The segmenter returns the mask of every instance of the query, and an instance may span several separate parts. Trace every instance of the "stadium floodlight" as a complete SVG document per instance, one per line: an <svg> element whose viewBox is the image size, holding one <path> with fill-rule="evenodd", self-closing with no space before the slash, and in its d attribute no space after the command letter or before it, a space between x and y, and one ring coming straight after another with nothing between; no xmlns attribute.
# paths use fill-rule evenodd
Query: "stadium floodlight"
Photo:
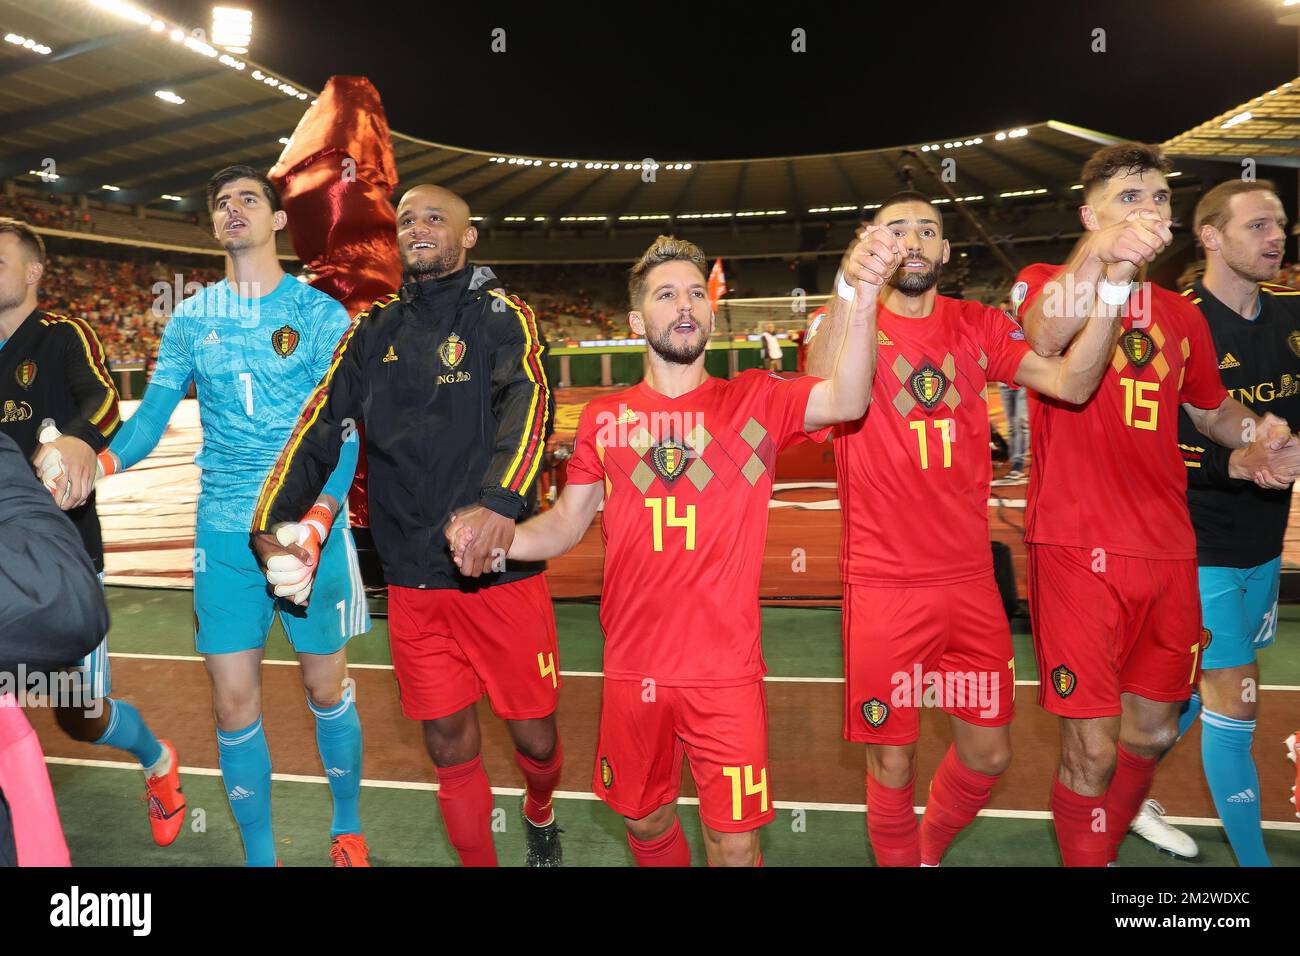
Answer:
<svg viewBox="0 0 1300 956"><path fill-rule="evenodd" d="M1239 113L1232 117L1221 125L1221 129L1230 129L1252 119L1254 115L1248 110Z"/></svg>
<svg viewBox="0 0 1300 956"><path fill-rule="evenodd" d="M187 101L170 90L159 90L155 92L155 96L164 101L174 105L182 105Z"/></svg>
<svg viewBox="0 0 1300 956"><path fill-rule="evenodd" d="M4 38L7 42L22 47L40 55L48 55L53 51L50 47L44 44L39 43L33 39L12 33L7 33Z"/></svg>
<svg viewBox="0 0 1300 956"><path fill-rule="evenodd" d="M120 191L120 187L114 185L106 184L101 185L101 189L113 192Z"/></svg>
<svg viewBox="0 0 1300 956"><path fill-rule="evenodd" d="M35 176L46 182L52 182L57 181L60 177L56 174L45 169L39 170L33 170L29 170L29 175Z"/></svg>
<svg viewBox="0 0 1300 956"><path fill-rule="evenodd" d="M171 194L162 194L160 198L166 200L177 202L183 201L183 197L177 195Z"/></svg>
<svg viewBox="0 0 1300 956"><path fill-rule="evenodd" d="M289 137L280 137L278 141L281 145L289 145L291 141Z"/></svg>
<svg viewBox="0 0 1300 956"><path fill-rule="evenodd" d="M244 9L218 6L212 8L212 24L211 37L214 44L232 53L247 54L252 36L252 11Z"/></svg>

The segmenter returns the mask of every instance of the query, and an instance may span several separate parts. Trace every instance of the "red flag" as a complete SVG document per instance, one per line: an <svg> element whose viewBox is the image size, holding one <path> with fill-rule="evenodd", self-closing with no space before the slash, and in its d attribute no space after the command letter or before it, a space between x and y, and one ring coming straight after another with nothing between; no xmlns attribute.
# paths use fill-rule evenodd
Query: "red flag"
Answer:
<svg viewBox="0 0 1300 956"><path fill-rule="evenodd" d="M707 292L710 302L711 309L716 313L718 301L728 293L722 261L719 257L711 269L707 282Z"/></svg>

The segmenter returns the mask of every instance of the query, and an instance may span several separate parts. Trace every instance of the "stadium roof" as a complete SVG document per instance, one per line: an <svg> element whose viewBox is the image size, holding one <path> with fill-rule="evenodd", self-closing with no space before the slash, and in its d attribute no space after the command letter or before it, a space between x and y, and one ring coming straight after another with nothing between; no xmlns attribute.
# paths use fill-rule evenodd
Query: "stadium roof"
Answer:
<svg viewBox="0 0 1300 956"><path fill-rule="evenodd" d="M1249 158L1263 164L1300 167L1300 77L1265 92L1163 143L1170 155L1236 163Z"/></svg>
<svg viewBox="0 0 1300 956"><path fill-rule="evenodd" d="M0 178L16 178L55 192L86 193L108 202L184 210L197 208L201 187L217 164L240 162L269 169L316 93L248 60L215 50L189 25L164 20L125 0L46 0L41 5L0 0L9 42L0 44L2 150ZM643 157L551 157L485 153L393 133L401 190L421 181L436 181L460 193L495 226L611 226L674 219L799 219L852 214L903 186L908 166L918 189L943 196L936 179L951 158L955 200L994 204L1055 195L1065 198L1088 152L1116 138L1051 120L1015 130L993 130L907 146L834 154L696 162L687 157L658 157L653 182L644 182ZM59 178L42 184L35 174L50 168Z"/></svg>

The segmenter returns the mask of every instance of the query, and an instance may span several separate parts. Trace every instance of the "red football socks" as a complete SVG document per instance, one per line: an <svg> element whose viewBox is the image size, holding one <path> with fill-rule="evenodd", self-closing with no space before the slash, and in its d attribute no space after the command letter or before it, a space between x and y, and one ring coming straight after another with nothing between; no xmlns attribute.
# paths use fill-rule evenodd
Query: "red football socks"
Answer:
<svg viewBox="0 0 1300 956"><path fill-rule="evenodd" d="M974 819L986 803L998 778L974 771L964 765L958 757L954 746L950 746L931 783L926 809L920 826L921 862L931 866L938 865L944 853L957 834Z"/></svg>
<svg viewBox="0 0 1300 956"><path fill-rule="evenodd" d="M1050 802L1058 844L1063 864L1068 867L1105 867L1110 860L1110 835L1105 825L1104 805L1106 796L1091 797L1079 794L1066 787L1058 778L1054 778Z"/></svg>
<svg viewBox="0 0 1300 956"><path fill-rule="evenodd" d="M899 788L886 787L867 773L867 821L868 835L878 866L915 867L920 865L921 857L919 830L913 804L914 780Z"/></svg>
<svg viewBox="0 0 1300 956"><path fill-rule="evenodd" d="M491 830L491 817L493 801L487 776L482 764L481 756L476 756L473 760L453 766L436 768L439 784L437 797L447 834L463 865L467 867L489 867L498 865Z"/></svg>
<svg viewBox="0 0 1300 956"><path fill-rule="evenodd" d="M678 819L674 818L672 826L665 834L651 841L642 842L628 831L628 844L639 867L686 867L690 865L690 848L686 841Z"/></svg>
<svg viewBox="0 0 1300 956"><path fill-rule="evenodd" d="M562 748L558 739L552 756L544 762L535 761L519 751L515 751L515 758L523 773L526 781L526 790L523 811L530 822L539 826L545 826L553 821L552 795L559 781L563 760Z"/></svg>
<svg viewBox="0 0 1300 956"><path fill-rule="evenodd" d="M1117 763L1105 799L1106 822L1110 841L1110 851L1108 862L1116 858L1120 845L1140 807L1150 790L1158 761L1133 754L1120 745L1117 748Z"/></svg>

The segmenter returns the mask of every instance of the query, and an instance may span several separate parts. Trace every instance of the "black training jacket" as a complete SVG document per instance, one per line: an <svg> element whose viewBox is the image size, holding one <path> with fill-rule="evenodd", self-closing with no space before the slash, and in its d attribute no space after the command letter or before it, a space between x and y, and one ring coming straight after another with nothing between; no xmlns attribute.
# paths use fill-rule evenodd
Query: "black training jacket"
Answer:
<svg viewBox="0 0 1300 956"><path fill-rule="evenodd" d="M1249 321L1212 295L1199 282L1184 293L1205 315L1216 349L1221 378L1230 395L1258 414L1272 413L1286 420L1293 430L1300 428L1300 291L1273 284L1260 284L1260 316ZM1196 532L1199 565L1246 568L1266 563L1280 555L1290 509L1291 488L1281 491L1261 488L1250 481L1229 478L1227 465L1231 451L1199 433L1184 410L1179 412L1180 445L1187 468L1189 512Z"/></svg>
<svg viewBox="0 0 1300 956"><path fill-rule="evenodd" d="M64 434L84 440L96 453L106 447L120 426L118 395L105 362L104 352L92 328L82 319L34 310L0 349L0 431L12 438L29 460L35 454L43 421L50 420ZM66 513L79 532L97 571L103 568L101 533L93 491L84 504Z"/></svg>
<svg viewBox="0 0 1300 956"><path fill-rule="evenodd" d="M387 583L407 587L473 589L523 578L541 571L545 565L511 561L506 570L472 580L461 577L451 560L442 531L452 511L478 503L517 521L536 510L535 482L552 425L555 404L541 363L545 344L530 306L504 291L491 269L471 263L447 277L407 283L359 314L337 348L330 369L305 404L288 444L265 482L254 514L253 533L299 519L314 502L337 460L341 444L360 420L364 425L371 530Z"/></svg>

